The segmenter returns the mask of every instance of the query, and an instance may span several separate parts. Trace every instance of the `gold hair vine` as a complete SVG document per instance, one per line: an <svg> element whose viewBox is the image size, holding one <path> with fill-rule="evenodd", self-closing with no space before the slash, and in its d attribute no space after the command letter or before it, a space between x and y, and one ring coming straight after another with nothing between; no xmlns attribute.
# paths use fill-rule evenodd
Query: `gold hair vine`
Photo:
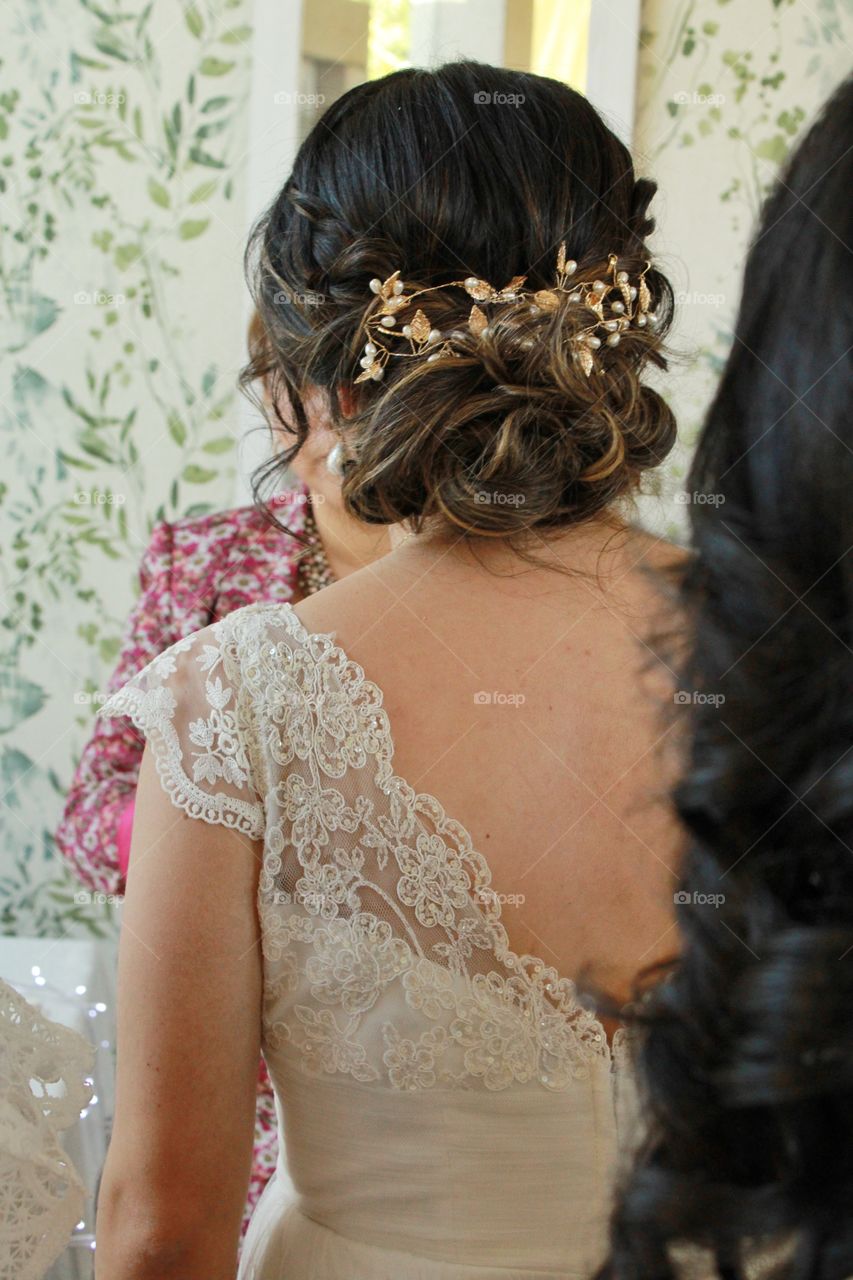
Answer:
<svg viewBox="0 0 853 1280"><path fill-rule="evenodd" d="M457 330L446 333L434 326L419 305L408 322L398 327L398 313L411 306L415 299L440 290L463 288L474 301L467 320L468 331L477 339L489 336L489 320L482 307L498 304L528 305L533 312L556 309L563 295L595 313L595 321L571 337L575 356L587 377L595 367L593 352L605 345L617 347L624 331L633 326L641 329L656 324L656 315L650 310L651 296L645 277L651 265L648 261L634 285L627 271L618 268L618 255L608 255L609 280L571 284L579 264L567 257L564 242L558 250L554 288L525 291L526 276L516 276L501 290L475 276L408 292L397 270L383 282L374 277L369 286L381 304L367 315L362 326L367 335L356 383L381 380L390 357L425 357L428 362L459 354L452 345ZM408 342L408 350L394 349L393 342Z"/></svg>

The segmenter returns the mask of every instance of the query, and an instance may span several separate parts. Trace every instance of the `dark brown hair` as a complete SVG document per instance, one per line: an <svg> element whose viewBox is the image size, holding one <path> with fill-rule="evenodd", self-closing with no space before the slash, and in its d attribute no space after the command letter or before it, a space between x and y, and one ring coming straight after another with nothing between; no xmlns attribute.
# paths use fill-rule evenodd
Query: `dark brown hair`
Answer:
<svg viewBox="0 0 853 1280"><path fill-rule="evenodd" d="M430 310L442 326L460 330L456 357L389 361L383 381L357 386L349 417L341 414L337 392L354 384L365 337L362 322L372 297L368 282L400 270L408 290L476 276L500 288L521 274L531 289L551 287L559 243L579 265L573 284L605 277L610 253L634 281L648 263L649 205L656 186L635 177L630 154L584 97L556 80L470 62L457 62L432 70L409 69L358 86L334 103L306 138L284 187L254 227L247 251L247 273L268 342L256 348L240 380L244 388L264 377L281 423L295 433L295 444L256 474L257 496L297 452L309 432L302 399L312 385L326 390L331 420L343 433L348 457L343 496L354 515L376 524L441 518L468 534L515 537L531 529L541 533L590 519L636 487L643 472L665 458L675 438L674 418L664 401L639 376L647 362L665 368L662 345L673 307L670 285L654 266L646 276L658 324L625 332L619 346L596 351L596 368L587 377L572 354L571 337L595 318L583 304L563 298L555 310L506 308L479 339L464 330L472 301L461 287L430 296ZM278 406L290 402L293 420L283 421Z"/></svg>

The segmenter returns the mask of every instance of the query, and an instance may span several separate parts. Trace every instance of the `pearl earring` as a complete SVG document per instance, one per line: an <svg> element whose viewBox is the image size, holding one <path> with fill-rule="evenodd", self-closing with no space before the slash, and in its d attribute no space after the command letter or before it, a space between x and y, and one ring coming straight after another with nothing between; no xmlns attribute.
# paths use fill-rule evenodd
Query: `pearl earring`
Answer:
<svg viewBox="0 0 853 1280"><path fill-rule="evenodd" d="M344 473L344 461L345 461L343 444L339 441L334 444L326 457L326 467L328 472L332 475L341 478Z"/></svg>

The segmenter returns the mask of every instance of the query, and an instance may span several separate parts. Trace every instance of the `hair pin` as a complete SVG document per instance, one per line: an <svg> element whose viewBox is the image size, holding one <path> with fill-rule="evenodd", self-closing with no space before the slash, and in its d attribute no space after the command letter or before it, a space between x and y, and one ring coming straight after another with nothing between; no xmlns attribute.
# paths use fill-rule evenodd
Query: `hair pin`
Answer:
<svg viewBox="0 0 853 1280"><path fill-rule="evenodd" d="M375 297L361 327L368 334L359 363L362 371L354 382L381 381L390 357L424 358L429 362L459 354L453 344L454 331L446 333L432 323L420 304L405 323L399 324L400 315L425 295L453 288L462 288L473 301L467 320L468 332L478 339L487 339L491 324L484 308L525 305L534 311L555 309L566 298L592 311L596 319L571 338L575 357L587 377L596 366L594 352L603 347L616 347L627 329L653 327L657 318L651 310L651 295L645 277L652 264L648 261L634 284L627 271L618 267L618 255L608 255L608 279L576 283L572 279L578 268L578 262L567 257L565 242L558 249L555 284L550 288L525 291L526 276L515 276L501 290L475 276L408 292L398 269L385 280L371 279L369 288Z"/></svg>

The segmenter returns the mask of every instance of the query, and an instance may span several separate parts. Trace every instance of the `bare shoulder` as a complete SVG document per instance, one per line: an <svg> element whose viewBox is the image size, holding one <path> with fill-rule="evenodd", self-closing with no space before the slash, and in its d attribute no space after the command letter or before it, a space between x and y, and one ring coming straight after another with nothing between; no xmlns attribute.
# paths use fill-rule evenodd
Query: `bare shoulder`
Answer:
<svg viewBox="0 0 853 1280"><path fill-rule="evenodd" d="M476 572L467 561L443 557L439 550L429 559L396 551L298 603L294 608L303 625L311 632L334 633L345 647L368 637L368 648L380 629L387 635L407 635L428 615L433 626L440 627L441 618L450 613L470 624L472 612L491 619L491 611L512 602L514 591L529 623L534 611L528 583L518 578L513 584L482 571ZM591 571L603 571L601 581L617 584L607 600L614 607L620 599L629 612L652 613L658 605L673 604L680 575L690 558L685 548L637 528L620 533L600 560L589 557ZM541 575L571 600L571 593L580 590L584 609L589 606L589 593L568 578L545 571Z"/></svg>
<svg viewBox="0 0 853 1280"><path fill-rule="evenodd" d="M624 573L620 581L625 588L633 587L630 593L638 602L645 600L654 614L660 609L680 614L681 587L693 554L688 548L663 537L638 528L632 528L624 547Z"/></svg>
<svg viewBox="0 0 853 1280"><path fill-rule="evenodd" d="M408 584L402 579L398 566L392 562L392 556L386 556L373 564L357 571L299 602L294 608L297 615L308 631L317 633L336 632L343 638L359 635L388 617L398 607Z"/></svg>
<svg viewBox="0 0 853 1280"><path fill-rule="evenodd" d="M630 534L630 543L632 550L636 552L638 562L650 568L659 570L663 573L671 571L676 574L687 566L692 555L688 548L663 536L656 535L638 527L633 527Z"/></svg>

